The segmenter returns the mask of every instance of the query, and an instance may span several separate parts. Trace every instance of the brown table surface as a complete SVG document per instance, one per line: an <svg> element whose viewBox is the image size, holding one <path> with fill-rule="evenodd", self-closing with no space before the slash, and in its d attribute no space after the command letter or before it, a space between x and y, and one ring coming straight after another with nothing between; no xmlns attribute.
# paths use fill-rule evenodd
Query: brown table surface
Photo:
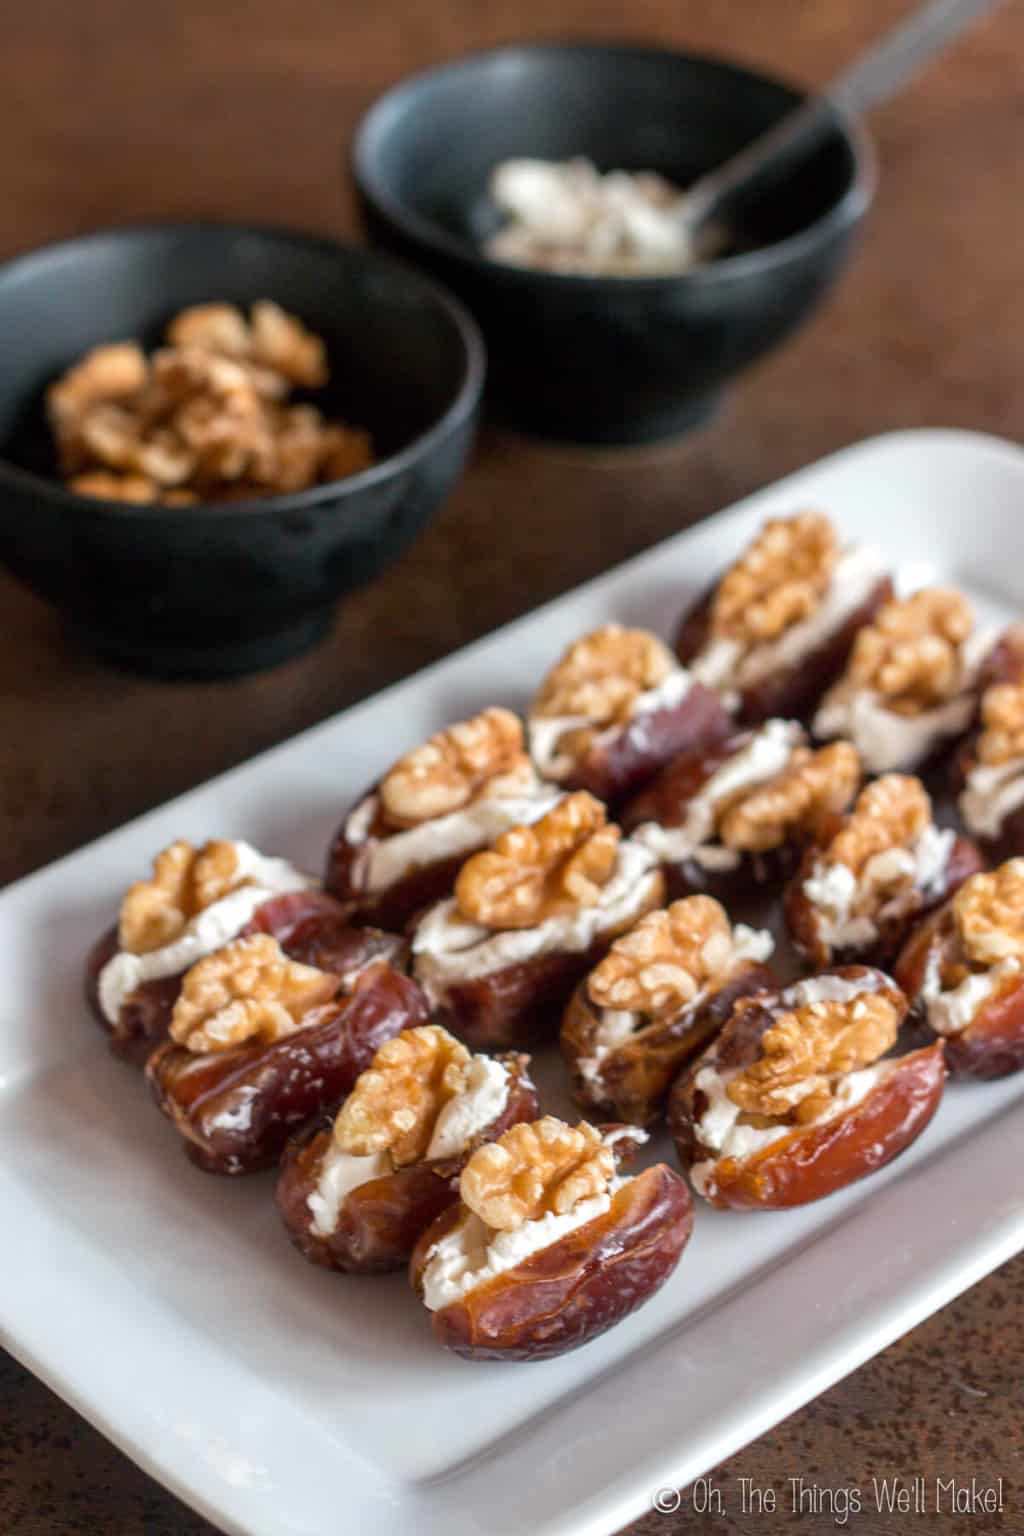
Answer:
<svg viewBox="0 0 1024 1536"><path fill-rule="evenodd" d="M70 646L51 610L0 574L4 643L0 656L0 880L18 876L434 659L763 484L848 442L894 428L951 424L1018 438L1024 427L1024 309L1019 300L1024 231L1019 159L1024 113L1024 13L1008 7L872 119L883 165L880 192L859 256L836 297L798 339L745 379L711 427L690 439L643 452L596 454L553 449L485 429L470 471L430 531L398 566L346 603L332 634L315 652L268 674L225 685L160 685L112 674ZM90 228L152 217L199 216L273 220L347 236L356 231L352 199L341 169L352 126L374 97L398 77L473 47L544 35L629 36L712 50L819 82L907 6L896 0L703 0L434 0L358 6L347 0L148 3L38 0L4 15L4 90L0 100L0 256ZM729 1515L648 1514L633 1531L829 1529L830 1519L790 1511L790 1477L836 1489L880 1475L1004 1479L1004 1513L961 1520L931 1514L928 1528L1024 1530L1024 1258L1016 1260L717 1470ZM0 1357L0 1530L13 1536L95 1533L197 1536L212 1529L157 1486L8 1357ZM779 1512L741 1514L739 1478L777 1490ZM867 1533L903 1531L908 1519L875 1513L868 1503L849 1527ZM346 1530L342 1500L323 1529Z"/></svg>

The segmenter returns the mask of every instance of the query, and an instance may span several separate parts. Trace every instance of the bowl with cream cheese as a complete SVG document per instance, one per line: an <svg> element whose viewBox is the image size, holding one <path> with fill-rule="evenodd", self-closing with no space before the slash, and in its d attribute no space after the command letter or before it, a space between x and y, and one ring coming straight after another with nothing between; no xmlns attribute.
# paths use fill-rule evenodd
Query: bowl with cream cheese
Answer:
<svg viewBox="0 0 1024 1536"><path fill-rule="evenodd" d="M548 437L603 444L656 440L693 426L708 416L728 382L802 323L837 278L874 188L873 156L861 126L836 112L832 133L800 164L759 181L730 227L695 248L680 238L671 210L688 185L761 133L802 99L802 91L718 59L641 46L574 42L515 45L469 56L400 83L377 101L360 125L353 148L354 173L370 235L445 281L474 310L488 340L492 399L515 425Z"/></svg>

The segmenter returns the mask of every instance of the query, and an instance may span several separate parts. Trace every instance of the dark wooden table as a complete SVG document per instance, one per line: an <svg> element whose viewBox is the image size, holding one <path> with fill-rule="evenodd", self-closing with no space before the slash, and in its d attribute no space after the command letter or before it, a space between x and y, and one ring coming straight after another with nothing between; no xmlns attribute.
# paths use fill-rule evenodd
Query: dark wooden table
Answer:
<svg viewBox="0 0 1024 1536"><path fill-rule="evenodd" d="M746 379L713 425L693 438L643 452L596 454L551 449L485 428L471 470L430 531L400 565L347 603L330 638L313 653L266 675L226 685L159 685L116 675L70 647L51 611L0 573L4 644L0 652L0 880L16 877L426 663L776 477L858 438L899 427L953 424L1018 438L1024 428L1024 307L1019 300L1024 227L1019 158L1024 115L1024 13L1008 7L874 119L883 169L879 195L859 257L834 300L796 341ZM136 0L36 0L3 16L4 90L0 100L0 256L97 226L167 215L265 219L347 236L356 230L343 156L354 123L373 97L400 76L473 47L541 35L631 36L725 53L818 82L907 6L895 0L631 0L441 0L358 7L349 0L141 3ZM638 1535L712 1528L755 1533L832 1527L829 1517L792 1513L789 1478L836 1490L881 1475L1004 1479L1004 1513L957 1521L930 1515L927 1529L1024 1530L1024 1257L1012 1263L717 1471L729 1517L696 1513L688 1496L677 1513L648 1515L633 1528ZM10 1359L0 1356L0 1530L10 1536L207 1536L211 1528L159 1488ZM904 1530L908 1519L866 1508L849 1522L863 1536ZM740 1512L740 1477L777 1492L778 1512ZM345 1529L340 1506L328 1527Z"/></svg>

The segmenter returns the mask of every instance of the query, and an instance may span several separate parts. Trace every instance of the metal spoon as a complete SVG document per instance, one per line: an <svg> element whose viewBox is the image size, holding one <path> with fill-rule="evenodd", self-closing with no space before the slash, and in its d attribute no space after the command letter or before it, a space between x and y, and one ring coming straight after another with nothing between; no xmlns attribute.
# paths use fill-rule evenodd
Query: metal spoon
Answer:
<svg viewBox="0 0 1024 1536"><path fill-rule="evenodd" d="M812 96L714 170L692 183L673 210L686 239L695 246L720 245L730 210L738 204L744 191L770 167L774 171L823 140L834 126L836 110L858 114L893 95L904 82L934 56L951 44L958 35L1002 0L931 0L881 37L823 91Z"/></svg>

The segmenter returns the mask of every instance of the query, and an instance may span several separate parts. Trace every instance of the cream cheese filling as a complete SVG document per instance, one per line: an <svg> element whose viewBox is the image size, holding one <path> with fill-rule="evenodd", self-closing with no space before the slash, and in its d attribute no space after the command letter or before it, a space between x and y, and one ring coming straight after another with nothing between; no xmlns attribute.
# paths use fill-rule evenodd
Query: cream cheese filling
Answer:
<svg viewBox="0 0 1024 1536"><path fill-rule="evenodd" d="M940 891L957 834L929 823L911 846L889 848L868 859L859 877L846 864L818 861L803 884L803 893L820 914L820 934L824 942L835 949L864 947L874 941L882 924L912 911L921 899L928 900ZM890 885L900 877L909 877L911 881L880 906L875 917L855 913L856 906L874 890Z"/></svg>
<svg viewBox="0 0 1024 1536"><path fill-rule="evenodd" d="M659 878L654 858L649 851L631 839L619 844L616 866L597 903L548 919L531 928L496 931L460 917L454 897L435 905L427 913L413 936L414 974L434 1007L442 1004L450 986L504 969L552 952L578 953L587 950L606 933L621 931L649 905L653 887Z"/></svg>
<svg viewBox="0 0 1024 1536"><path fill-rule="evenodd" d="M958 1036L971 1024L981 1008L1003 985L1010 977L1020 974L1022 968L1020 959L1009 957L988 970L968 975L955 989L943 990L936 966L930 964L922 990L928 1023L934 1032L942 1036Z"/></svg>
<svg viewBox="0 0 1024 1536"><path fill-rule="evenodd" d="M591 716L547 716L532 714L527 723L530 753L543 778L558 781L568 778L576 765L573 756L558 751L559 742L568 732L594 726ZM633 700L628 717L631 721L644 714L677 707L686 697L693 685L693 677L689 671L681 667L673 670L654 688L641 693ZM600 747L616 737L623 729L623 722L617 722L596 734L595 746Z"/></svg>
<svg viewBox="0 0 1024 1536"><path fill-rule="evenodd" d="M690 664L694 677L707 685L725 689L746 689L768 677L795 668L847 622L887 573L881 552L869 546L858 546L843 552L837 562L825 595L814 613L785 630L776 640L747 650L737 641L727 638L712 640Z"/></svg>
<svg viewBox="0 0 1024 1536"><path fill-rule="evenodd" d="M138 954L120 950L103 966L97 984L101 1010L110 1024L117 1024L125 1000L143 983L176 975L236 937L254 916L259 907L274 896L319 887L319 881L283 859L264 856L247 843L238 840L232 844L236 854L238 879L248 880L192 917L175 940L160 948Z"/></svg>
<svg viewBox="0 0 1024 1536"><path fill-rule="evenodd" d="M691 857L707 869L730 869L739 866L741 854L714 842L718 808L740 791L771 780L785 769L795 748L805 740L804 732L798 722L772 719L755 731L749 741L712 773L686 807L683 822L673 828L653 822L641 824L631 835L664 863L680 863Z"/></svg>
<svg viewBox="0 0 1024 1536"><path fill-rule="evenodd" d="M959 808L969 830L977 836L993 838L998 837L1007 818L1024 803L1024 757L1017 757L998 764L977 764L970 771L959 799Z"/></svg>
<svg viewBox="0 0 1024 1536"><path fill-rule="evenodd" d="M488 845L513 826L532 824L555 806L561 793L538 782L534 790L510 794L487 793L459 810L379 838L368 833L377 813L378 795L368 795L350 815L345 826L345 839L359 850L353 865L353 886L372 895L388 889L418 869L453 858L466 856Z"/></svg>

